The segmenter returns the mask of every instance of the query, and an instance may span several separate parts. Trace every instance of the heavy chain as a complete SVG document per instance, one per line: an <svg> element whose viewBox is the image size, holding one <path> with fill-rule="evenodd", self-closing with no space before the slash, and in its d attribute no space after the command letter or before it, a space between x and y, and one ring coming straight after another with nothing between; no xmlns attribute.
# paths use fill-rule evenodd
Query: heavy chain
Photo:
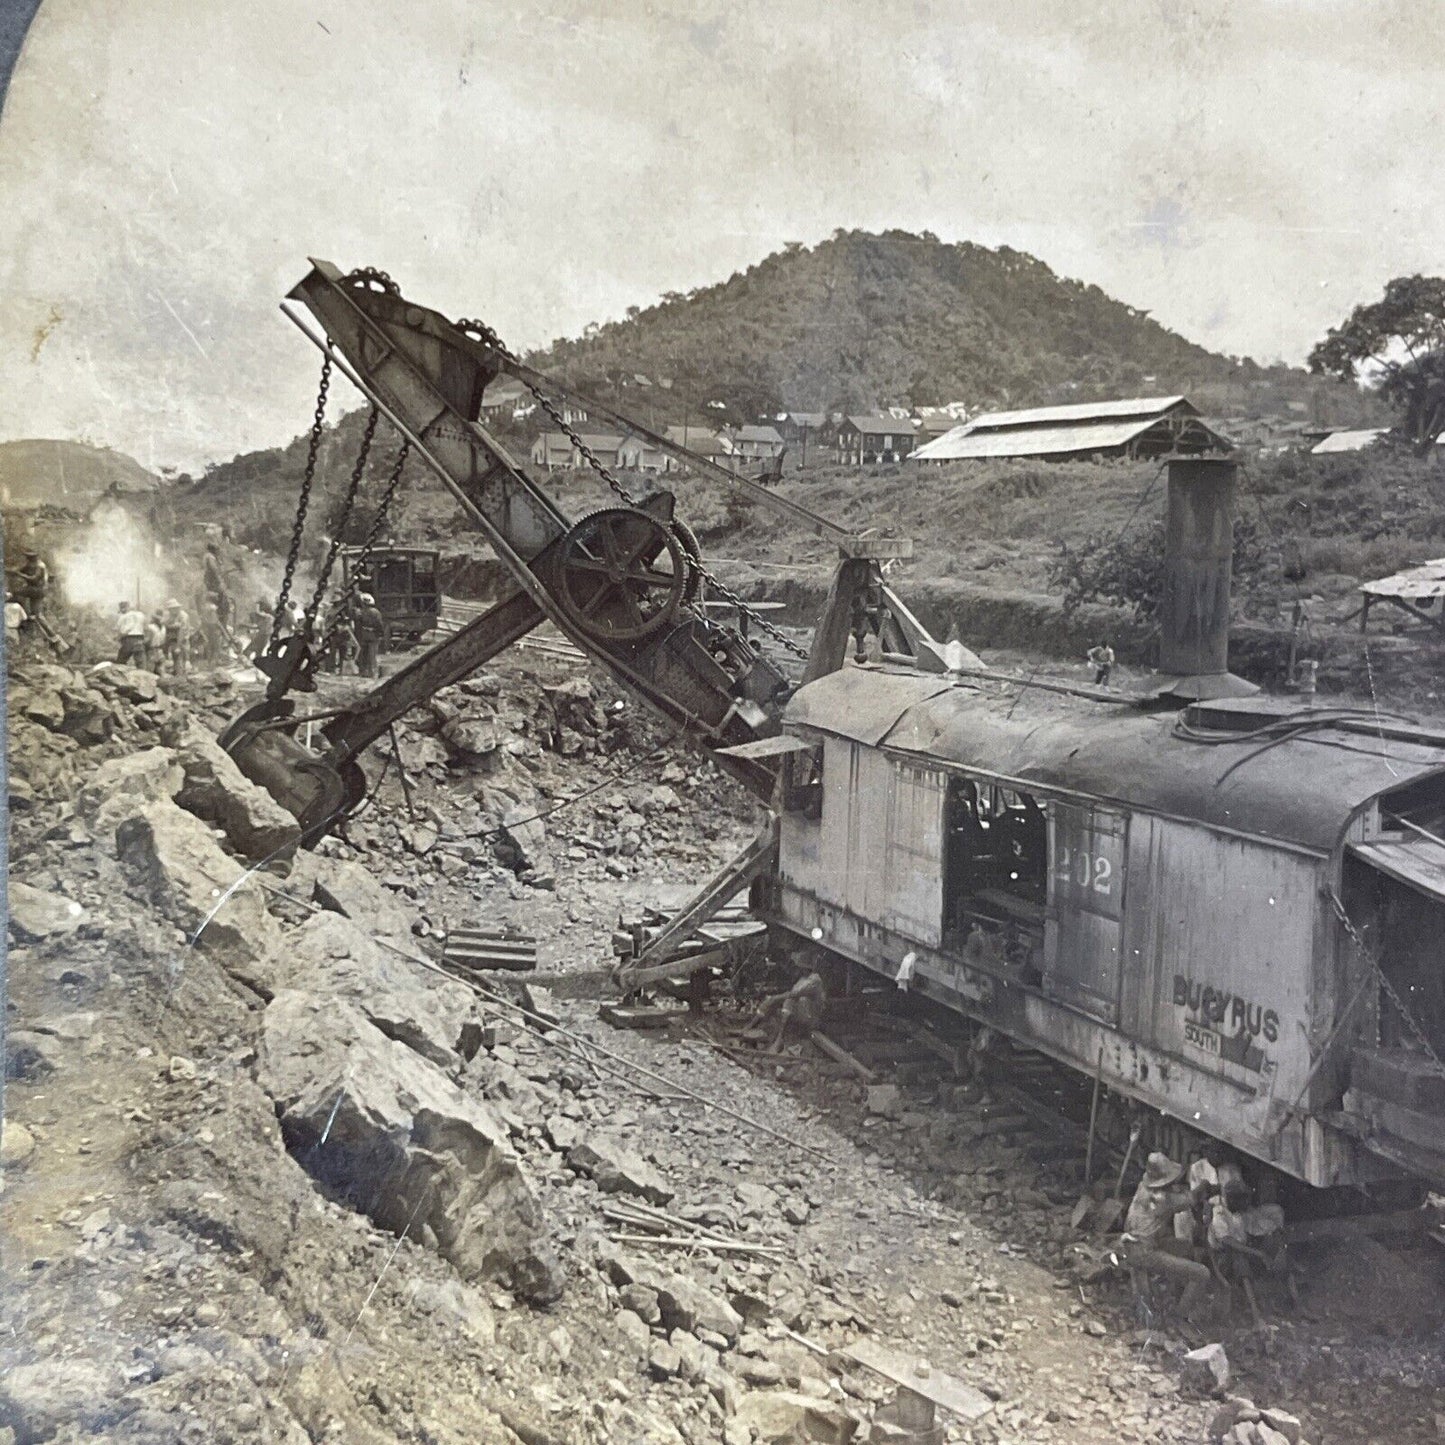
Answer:
<svg viewBox="0 0 1445 1445"><path fill-rule="evenodd" d="M333 534L310 601L305 613L305 630L308 637L312 636L313 626L336 558L342 544L342 535L355 503L379 420L379 410L374 404L369 410L362 439L343 500L340 516L332 530Z"/></svg>
<svg viewBox="0 0 1445 1445"><path fill-rule="evenodd" d="M332 359L329 347L323 359L317 398L300 493L281 584L273 617L268 648L274 649L278 641L298 562L316 469L332 368Z"/></svg>
<svg viewBox="0 0 1445 1445"><path fill-rule="evenodd" d="M808 661L809 652L801 646L749 605L736 591L725 584L713 573L699 562L694 562L695 569L714 591L752 620L753 624L785 649L803 661ZM689 610L707 620L695 603Z"/></svg>
<svg viewBox="0 0 1445 1445"><path fill-rule="evenodd" d="M1367 963L1390 1001L1439 1076L1445 1079L1445 1065L1381 967L1374 953L1368 948L1337 894L1331 888L1329 896L1335 912L1361 956Z"/></svg>
<svg viewBox="0 0 1445 1445"><path fill-rule="evenodd" d="M523 379L523 384L547 415L568 438L578 453L624 503L634 508L637 504L632 496L564 417L550 397L529 381ZM492 349L513 362L518 362L518 358L502 341L494 329L486 323L475 319L461 319L456 324L459 329L474 336Z"/></svg>
<svg viewBox="0 0 1445 1445"><path fill-rule="evenodd" d="M351 602L359 589L361 574L373 551L402 478L404 466L409 455L411 444L409 438L403 440L370 527L347 579L347 583L334 609L330 626L318 649L320 654L326 655L340 631Z"/></svg>
<svg viewBox="0 0 1445 1445"><path fill-rule="evenodd" d="M534 384L524 379L523 384L548 416L567 437L577 452L627 506L636 507L637 503L627 490L566 420L552 400ZM761 614L751 608L739 594L722 582L696 558L688 558L689 562L696 572L715 592L749 618L755 626L792 654L806 661L809 653ZM480 320L464 319L456 323L459 329L475 335L478 339L510 360L517 361L516 357L502 342L493 328ZM703 608L690 602L685 609L705 624L712 625Z"/></svg>

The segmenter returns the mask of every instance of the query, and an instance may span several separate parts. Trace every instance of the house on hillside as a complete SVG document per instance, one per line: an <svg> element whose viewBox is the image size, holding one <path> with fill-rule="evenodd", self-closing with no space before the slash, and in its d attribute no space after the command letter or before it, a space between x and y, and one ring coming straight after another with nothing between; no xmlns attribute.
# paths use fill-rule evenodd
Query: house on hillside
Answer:
<svg viewBox="0 0 1445 1445"><path fill-rule="evenodd" d="M762 460L769 461L775 458L783 451L786 444L781 434L772 425L744 425L738 432L734 440L734 452L742 462Z"/></svg>
<svg viewBox="0 0 1445 1445"><path fill-rule="evenodd" d="M533 403L533 397L520 381L511 376L499 375L484 389L479 408L484 415L511 415L519 408Z"/></svg>
<svg viewBox="0 0 1445 1445"><path fill-rule="evenodd" d="M828 427L828 418L825 412L790 411L783 414L778 420L777 426L785 441L791 444L801 442L805 436L812 442L816 442L820 434Z"/></svg>
<svg viewBox="0 0 1445 1445"><path fill-rule="evenodd" d="M616 452L616 463L619 468L633 471L660 472L666 471L671 458L657 445L635 434L629 434L621 440Z"/></svg>
<svg viewBox="0 0 1445 1445"><path fill-rule="evenodd" d="M1183 396L1115 400L983 414L917 449L912 458L921 463L990 458L1084 459L1157 457L1174 452L1190 453L1225 452L1234 448L1231 440L1205 423L1197 409Z"/></svg>
<svg viewBox="0 0 1445 1445"><path fill-rule="evenodd" d="M1310 455L1322 455L1355 452L1363 450L1373 445L1379 438L1385 434L1388 428L1366 428L1368 429L1340 430L1331 432L1318 441L1311 449Z"/></svg>
<svg viewBox="0 0 1445 1445"><path fill-rule="evenodd" d="M841 465L862 465L901 461L910 455L915 445L916 437L912 420L883 414L845 416L840 424L835 444L835 460Z"/></svg>
<svg viewBox="0 0 1445 1445"><path fill-rule="evenodd" d="M550 471L581 466L587 464L566 433L550 431L541 434L533 444L531 458L533 463ZM621 436L609 434L583 434L581 439L604 466L618 465L618 452L624 440Z"/></svg>
<svg viewBox="0 0 1445 1445"><path fill-rule="evenodd" d="M733 442L726 430L719 431L700 424L669 425L665 431L666 440L685 448L722 467L733 470ZM684 464L674 457L664 454L664 471L684 470Z"/></svg>

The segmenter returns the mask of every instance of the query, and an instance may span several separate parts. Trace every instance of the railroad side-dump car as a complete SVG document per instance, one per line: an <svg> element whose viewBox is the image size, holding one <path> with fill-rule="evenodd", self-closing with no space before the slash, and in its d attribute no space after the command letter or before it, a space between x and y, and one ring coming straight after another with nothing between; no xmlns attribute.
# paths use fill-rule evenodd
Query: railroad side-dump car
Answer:
<svg viewBox="0 0 1445 1445"><path fill-rule="evenodd" d="M1416 1045L1401 1069L1359 1062L1383 1057L1376 946L1349 931L1384 927L1391 910L1365 901L1388 883L1370 849L1404 846L1393 818L1438 808L1445 751L1440 739L1376 738L1330 728L1326 717L1292 737L1259 741L1279 703L1224 703L1195 709L1182 729L1177 715L875 666L852 665L799 689L785 720L796 741L780 827L779 860L767 905L774 923L925 994L1085 1072L1101 1071L1104 1084L1317 1186L1360 1183L1394 1172L1387 1160L1427 1177L1444 1178L1445 1098L1417 1066L1429 1057ZM1381 1132L1382 1110L1362 1107L1361 1082L1411 1108L1412 1146L1392 1152ZM1425 915L1407 910L1409 966L1428 974ZM1445 1049L1445 1014L1412 982L1412 997ZM1418 901L1435 912L1435 972L1442 971L1445 908L1438 893ZM1445 846L1430 863L1412 862L1445 889Z"/></svg>

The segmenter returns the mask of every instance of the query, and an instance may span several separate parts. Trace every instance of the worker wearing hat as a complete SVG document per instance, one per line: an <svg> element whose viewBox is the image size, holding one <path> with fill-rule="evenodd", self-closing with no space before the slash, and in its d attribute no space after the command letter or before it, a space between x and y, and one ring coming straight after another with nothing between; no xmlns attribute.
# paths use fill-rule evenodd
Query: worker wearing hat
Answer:
<svg viewBox="0 0 1445 1445"><path fill-rule="evenodd" d="M360 592L357 597L357 604L353 618L353 627L358 649L358 670L361 676L375 678L379 673L379 653L386 635L386 621L376 605L374 596L368 592Z"/></svg>
<svg viewBox="0 0 1445 1445"><path fill-rule="evenodd" d="M1181 1314L1188 1316L1211 1283L1211 1273L1205 1264L1187 1255L1189 1245L1177 1240L1174 1225L1176 1215L1187 1214L1193 1220L1196 1204L1196 1192L1206 1192L1214 1188L1203 1177L1194 1191L1182 1184L1185 1168L1158 1150L1149 1155L1143 1177L1127 1211L1120 1255L1132 1274L1158 1275L1184 1287L1178 1303Z"/></svg>
<svg viewBox="0 0 1445 1445"><path fill-rule="evenodd" d="M163 645L163 653L167 667L173 676L182 676L188 671L191 631L189 615L177 598L172 597L166 602L163 614L165 633Z"/></svg>

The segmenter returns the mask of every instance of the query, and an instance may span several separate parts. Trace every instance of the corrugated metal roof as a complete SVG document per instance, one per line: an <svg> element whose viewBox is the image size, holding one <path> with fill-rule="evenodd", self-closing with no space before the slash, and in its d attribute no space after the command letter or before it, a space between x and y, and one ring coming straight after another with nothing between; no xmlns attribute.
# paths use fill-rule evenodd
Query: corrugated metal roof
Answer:
<svg viewBox="0 0 1445 1445"><path fill-rule="evenodd" d="M1182 394L1164 397L1120 399L981 414L968 423L975 430L991 430L1000 428L1040 425L1064 425L1074 422L1087 422L1140 417L1156 417L1182 405L1189 415L1200 415Z"/></svg>
<svg viewBox="0 0 1445 1445"><path fill-rule="evenodd" d="M744 425L738 433L738 440L743 441L751 441L775 443L782 443L783 437L771 426Z"/></svg>
<svg viewBox="0 0 1445 1445"><path fill-rule="evenodd" d="M1030 428L977 434L976 423L955 428L914 451L911 459L921 461L939 461L977 458L1046 456L1105 450L1123 446L1155 425L1158 418L1151 416L1141 420Z"/></svg>
<svg viewBox="0 0 1445 1445"><path fill-rule="evenodd" d="M1173 735L1174 715L1143 712L1071 696L1027 691L1016 699L968 682L921 677L914 672L851 665L799 689L787 707L785 722L1015 780L1080 793L1125 807L1160 813L1325 852L1333 852L1352 816L1374 797L1432 773L1445 773L1445 747L1369 736L1326 728L1261 749L1258 737L1204 746Z"/></svg>
<svg viewBox="0 0 1445 1445"><path fill-rule="evenodd" d="M1445 595L1445 558L1430 561L1387 577L1362 584L1359 590L1366 595L1377 597L1397 597L1409 600L1420 600Z"/></svg>
<svg viewBox="0 0 1445 1445"><path fill-rule="evenodd" d="M1324 438L1311 449L1311 455L1353 452L1360 451L1371 445L1389 429L1385 428L1371 428L1369 429L1343 430L1333 432Z"/></svg>

